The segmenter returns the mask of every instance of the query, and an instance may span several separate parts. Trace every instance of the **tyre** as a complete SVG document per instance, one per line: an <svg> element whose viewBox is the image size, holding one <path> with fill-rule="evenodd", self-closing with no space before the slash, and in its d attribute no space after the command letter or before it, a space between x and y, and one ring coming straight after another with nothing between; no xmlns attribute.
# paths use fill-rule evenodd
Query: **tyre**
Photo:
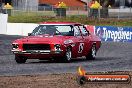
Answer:
<svg viewBox="0 0 132 88"><path fill-rule="evenodd" d="M19 56L15 56L15 61L20 64L23 63L25 63L27 59L24 58Z"/></svg>
<svg viewBox="0 0 132 88"><path fill-rule="evenodd" d="M97 53L96 49L96 45L93 45L90 51L86 57L87 60L94 60L96 55L96 51Z"/></svg>
<svg viewBox="0 0 132 88"><path fill-rule="evenodd" d="M64 59L63 57L64 62L70 62L72 58L72 52L70 47L68 47L65 54Z"/></svg>

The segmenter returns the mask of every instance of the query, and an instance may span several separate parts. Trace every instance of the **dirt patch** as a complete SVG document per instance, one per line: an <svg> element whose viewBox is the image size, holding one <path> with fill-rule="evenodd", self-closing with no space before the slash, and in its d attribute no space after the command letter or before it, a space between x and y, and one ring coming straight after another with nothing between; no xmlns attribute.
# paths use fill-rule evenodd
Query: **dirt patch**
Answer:
<svg viewBox="0 0 132 88"><path fill-rule="evenodd" d="M33 75L17 76L0 76L0 88L132 88L132 82L131 82L128 84L118 84L120 83L114 84L110 84L106 83L108 84L103 83L97 84L97 83L92 84L88 84L86 83L85 85L81 86L77 83L76 79L78 75L76 74L49 74L47 75ZM132 72L111 72L114 73L129 73L132 78Z"/></svg>

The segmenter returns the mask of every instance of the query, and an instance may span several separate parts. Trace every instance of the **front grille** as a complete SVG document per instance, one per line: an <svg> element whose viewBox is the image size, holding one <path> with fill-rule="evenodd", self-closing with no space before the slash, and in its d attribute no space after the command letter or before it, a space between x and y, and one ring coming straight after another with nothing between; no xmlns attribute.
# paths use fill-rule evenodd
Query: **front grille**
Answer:
<svg viewBox="0 0 132 88"><path fill-rule="evenodd" d="M23 50L50 50L50 45L48 44L23 44Z"/></svg>

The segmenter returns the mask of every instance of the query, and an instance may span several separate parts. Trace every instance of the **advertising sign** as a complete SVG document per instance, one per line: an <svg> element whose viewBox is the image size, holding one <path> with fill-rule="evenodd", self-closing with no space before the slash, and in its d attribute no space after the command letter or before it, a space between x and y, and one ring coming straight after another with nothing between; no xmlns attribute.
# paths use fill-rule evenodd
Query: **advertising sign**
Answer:
<svg viewBox="0 0 132 88"><path fill-rule="evenodd" d="M102 41L107 41L122 42L132 42L132 27L122 27L108 26L96 26L95 29L95 34L100 37Z"/></svg>

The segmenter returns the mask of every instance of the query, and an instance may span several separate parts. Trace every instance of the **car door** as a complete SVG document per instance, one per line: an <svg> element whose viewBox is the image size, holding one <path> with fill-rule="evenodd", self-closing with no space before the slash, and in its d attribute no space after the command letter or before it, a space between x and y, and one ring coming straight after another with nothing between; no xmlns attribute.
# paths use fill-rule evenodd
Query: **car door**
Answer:
<svg viewBox="0 0 132 88"><path fill-rule="evenodd" d="M83 54L85 57L90 50L92 46L92 43L90 42L91 38L91 36L89 32L84 25L80 25L79 27L83 38L84 47L83 45L84 49L83 47L84 51L83 49Z"/></svg>
<svg viewBox="0 0 132 88"><path fill-rule="evenodd" d="M77 58L78 57L82 56L83 52L83 47L84 49L83 45L84 47L84 42L80 29L79 30L79 25L76 25L72 28L74 28L74 35L75 47L73 48L74 54Z"/></svg>

